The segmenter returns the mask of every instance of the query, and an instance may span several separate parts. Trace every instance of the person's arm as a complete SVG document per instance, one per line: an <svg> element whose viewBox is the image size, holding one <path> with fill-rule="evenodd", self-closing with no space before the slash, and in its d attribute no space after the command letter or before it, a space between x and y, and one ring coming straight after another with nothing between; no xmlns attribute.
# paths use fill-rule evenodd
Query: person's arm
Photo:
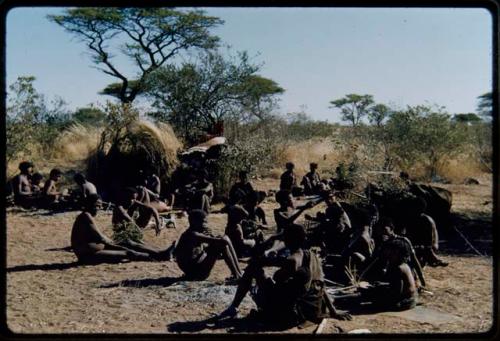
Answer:
<svg viewBox="0 0 500 341"><path fill-rule="evenodd" d="M193 235L201 242L203 242L211 244L227 244L227 242L224 238L218 237L213 237L200 232L193 232Z"/></svg>
<svg viewBox="0 0 500 341"><path fill-rule="evenodd" d="M352 320L352 316L347 312L339 310L336 309L333 304L333 301L329 295L326 290L323 290L323 299L325 303L326 307L329 312L330 317L335 318L339 320Z"/></svg>
<svg viewBox="0 0 500 341"><path fill-rule="evenodd" d="M257 207L256 210L256 216L262 221L262 225L263 225L267 226L267 222L265 212L261 207Z"/></svg>
<svg viewBox="0 0 500 341"><path fill-rule="evenodd" d="M53 180L49 180L46 185L44 189L45 196L46 195L52 195L56 196L62 194L56 190L54 181Z"/></svg>
<svg viewBox="0 0 500 341"><path fill-rule="evenodd" d="M155 226L156 234L159 235L162 227L159 214L157 210L153 207L151 207L151 206L138 201L136 201L135 204L142 207L151 213L155 221Z"/></svg>
<svg viewBox="0 0 500 341"><path fill-rule="evenodd" d="M406 243L407 243L410 250L410 264L415 271L422 287L426 287L426 283L422 268L420 263L417 257L413 247L409 239L405 237L403 237Z"/></svg>

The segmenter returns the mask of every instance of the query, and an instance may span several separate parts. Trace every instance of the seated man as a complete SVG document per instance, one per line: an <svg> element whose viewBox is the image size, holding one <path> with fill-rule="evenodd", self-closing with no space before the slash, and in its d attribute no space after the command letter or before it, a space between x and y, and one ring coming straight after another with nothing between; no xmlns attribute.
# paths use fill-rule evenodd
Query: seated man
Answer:
<svg viewBox="0 0 500 341"><path fill-rule="evenodd" d="M97 214L98 209L100 205L100 200L98 194L90 194L85 198L83 211L76 219L73 226L71 234L71 246L79 261L86 264L109 263L119 262L125 260L138 260L167 259L170 254L170 250L160 251L148 247L140 243L136 243L131 241L126 241L127 246L117 245L100 231L97 227L93 219Z"/></svg>
<svg viewBox="0 0 500 341"><path fill-rule="evenodd" d="M366 260L371 259L375 246L374 242L371 235L371 226L373 222L373 218L369 211L365 209L358 209L358 223L349 243L342 253L346 266L352 265L359 271L364 269L368 265Z"/></svg>
<svg viewBox="0 0 500 341"><path fill-rule="evenodd" d="M228 308L220 314L219 318L237 316L238 308L247 293L252 291L254 300L257 305L259 315L264 321L288 327L310 320L316 322L322 318L323 313L326 309L330 309L330 316L342 319L350 319L350 315L338 311L334 308L331 300L324 289L324 280L320 261L314 253L309 250L302 248L306 237L304 227L293 223L284 232L283 236L286 247L290 250L290 255L282 258L271 258L260 256L254 257L246 269L236 291L234 299ZM266 276L264 268L270 266L279 268L271 278ZM252 290L252 283L255 278L257 286L256 290Z"/></svg>
<svg viewBox="0 0 500 341"><path fill-rule="evenodd" d="M301 184L304 188L304 194L307 195L311 195L318 194L320 193L323 186L321 179L318 173L317 174L318 164L316 163L310 163L310 170L302 179Z"/></svg>
<svg viewBox="0 0 500 341"><path fill-rule="evenodd" d="M229 202L233 204L238 204L246 201L249 194L254 191L252 186L248 179L248 172L244 171L239 171L239 180L241 181L235 183L231 188L229 192Z"/></svg>
<svg viewBox="0 0 500 341"><path fill-rule="evenodd" d="M361 297L363 301L371 301L377 309L386 310L406 310L414 308L416 306L418 295L414 278L411 270L405 260L409 258L407 244L401 239L393 239L385 245L382 257L383 261L386 265L385 274L381 282L376 283L375 285L361 290Z"/></svg>
<svg viewBox="0 0 500 341"><path fill-rule="evenodd" d="M84 175L80 173L76 173L73 178L76 183L79 187L80 191L79 196L79 201L83 203L83 202L89 195L93 194L97 194L97 190L95 185L88 181Z"/></svg>
<svg viewBox="0 0 500 341"><path fill-rule="evenodd" d="M34 196L35 195L40 195L44 186L42 186L41 181L43 180L43 176L41 173L37 172L31 176L31 190Z"/></svg>
<svg viewBox="0 0 500 341"><path fill-rule="evenodd" d="M341 254L344 249L348 246L352 229L350 218L337 200L332 192L329 192L326 196L325 202L327 207L324 213L320 212L319 211L315 219L306 214L306 219L307 219L319 222L318 230L314 234L316 239L318 239L325 254Z"/></svg>
<svg viewBox="0 0 500 341"><path fill-rule="evenodd" d="M55 168L50 171L49 178L45 184L42 193L42 205L47 208L61 208L64 204L67 198L67 194L66 191L61 191L57 188L57 184L62 177L62 173L59 169Z"/></svg>
<svg viewBox="0 0 500 341"><path fill-rule="evenodd" d="M152 217L155 222L155 229L158 236L163 227L157 209L138 200L138 192L133 188L127 188L122 194L120 202L118 202L113 211L112 224L114 225L123 223L124 221L133 223L142 229L148 226L149 223Z"/></svg>
<svg viewBox="0 0 500 341"><path fill-rule="evenodd" d="M246 200L243 205L243 208L247 211L249 215L248 219L252 221L261 226L267 226L267 222L265 212L259 205L262 202L266 195L264 191L251 191L248 195Z"/></svg>
<svg viewBox="0 0 500 341"><path fill-rule="evenodd" d="M304 211L313 207L321 201L316 200L312 200L301 206L295 208L292 196L289 191L281 191L281 190L276 193L276 200L280 206L279 208L274 210L274 215L277 227L277 232L279 233L286 229L290 225L301 215Z"/></svg>
<svg viewBox="0 0 500 341"><path fill-rule="evenodd" d="M12 181L12 188L14 196L14 203L25 208L29 208L35 206L38 202L37 197L33 195L31 177L33 173L33 169L34 165L30 162L24 161L19 164L20 175L19 173Z"/></svg>
<svg viewBox="0 0 500 341"><path fill-rule="evenodd" d="M420 263L423 267L427 264L433 267L440 266L446 266L449 264L439 259L436 253L439 247L439 240L438 233L435 222L429 215L425 214L426 204L425 199L417 198L410 201L405 221L406 234L414 246L416 254Z"/></svg>
<svg viewBox="0 0 500 341"><path fill-rule="evenodd" d="M200 280L204 280L208 278L214 266L217 259L222 255L233 276L232 279L239 279L242 273L239 267L237 255L230 240L227 236L221 237L217 237L212 234L207 225L207 214L202 210L196 209L189 212L189 227L181 236L178 241L175 250L175 257L179 267L189 279Z"/></svg>
<svg viewBox="0 0 500 341"><path fill-rule="evenodd" d="M371 278L377 278L377 274L382 274L381 270L384 265L381 259L389 242L396 240L401 240L406 245L409 258L404 260L410 267L415 277L418 277L422 288L426 286L426 283L423 271L411 242L408 238L398 235L394 232L394 226L392 222L389 218L382 218L374 227L373 234L376 247L372 257L372 262L367 268L368 274L372 274Z"/></svg>
<svg viewBox="0 0 500 341"><path fill-rule="evenodd" d="M286 164L286 171L281 175L280 180L280 190L284 191L288 191L294 196L299 196L302 194L303 190L301 187L297 186L297 179L296 175L294 171L295 166L293 162L289 162L287 163Z"/></svg>
<svg viewBox="0 0 500 341"><path fill-rule="evenodd" d="M228 220L224 235L227 235L231 241L238 257L243 257L248 256L252 248L257 244L263 241L263 234L261 230L255 229L252 231L243 228L244 222L248 219L249 215L247 211L240 205L235 205L228 207Z"/></svg>
<svg viewBox="0 0 500 341"><path fill-rule="evenodd" d="M187 206L188 210L200 209L204 211L208 214L210 211L210 207L211 201L214 195L214 191L212 183L208 181L208 173L204 170L202 170L197 173L197 177L195 181L190 184L186 186L186 190L188 198Z"/></svg>

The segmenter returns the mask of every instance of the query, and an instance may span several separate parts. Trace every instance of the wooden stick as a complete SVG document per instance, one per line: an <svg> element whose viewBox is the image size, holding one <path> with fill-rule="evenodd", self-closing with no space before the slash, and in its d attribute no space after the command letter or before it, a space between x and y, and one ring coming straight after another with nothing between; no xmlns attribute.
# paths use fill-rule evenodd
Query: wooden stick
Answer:
<svg viewBox="0 0 500 341"><path fill-rule="evenodd" d="M321 334L323 330L327 323L327 318L323 318L321 322L318 326L314 332L314 334Z"/></svg>
<svg viewBox="0 0 500 341"><path fill-rule="evenodd" d="M462 233L462 232L458 230L456 226L454 226L454 228L464 240L472 250L476 252L478 255L483 256L484 256L481 252L476 249L470 242Z"/></svg>

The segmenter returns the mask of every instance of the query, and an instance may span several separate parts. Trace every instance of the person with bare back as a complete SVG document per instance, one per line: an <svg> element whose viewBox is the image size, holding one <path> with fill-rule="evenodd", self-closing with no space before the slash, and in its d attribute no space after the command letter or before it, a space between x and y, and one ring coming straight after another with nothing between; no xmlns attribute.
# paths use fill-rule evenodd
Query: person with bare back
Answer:
<svg viewBox="0 0 500 341"><path fill-rule="evenodd" d="M140 260L144 261L155 260L168 260L171 255L171 247L165 250L160 251L142 244L127 240L124 243L116 244L99 230L94 220L101 203L99 196L96 194L90 194L84 200L84 204L83 211L77 217L73 225L71 236L71 246L79 261L84 264L113 263L120 262L126 260Z"/></svg>

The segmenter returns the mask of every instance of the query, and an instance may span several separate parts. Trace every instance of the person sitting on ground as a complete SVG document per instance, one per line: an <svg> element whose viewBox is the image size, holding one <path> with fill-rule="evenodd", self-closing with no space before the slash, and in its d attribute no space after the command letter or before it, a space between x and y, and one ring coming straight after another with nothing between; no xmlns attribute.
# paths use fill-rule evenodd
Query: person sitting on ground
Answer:
<svg viewBox="0 0 500 341"><path fill-rule="evenodd" d="M290 225L306 210L311 208L320 202L316 200L309 201L305 204L295 208L293 198L289 191L283 191L281 190L276 193L276 200L280 206L279 208L274 210L274 217L276 222L277 228L277 232L279 233L286 229Z"/></svg>
<svg viewBox="0 0 500 341"><path fill-rule="evenodd" d="M252 231L248 228L244 229L243 227L246 221L249 217L249 213L240 205L234 205L228 208L228 219L225 233L230 239L239 258L244 257L249 255L252 248L257 244L262 242L264 238L262 231L258 229Z"/></svg>
<svg viewBox="0 0 500 341"><path fill-rule="evenodd" d="M127 240L119 244L114 243L111 239L104 235L98 228L93 218L96 216L101 203L99 196L95 193L91 193L84 198L83 203L83 210L81 214L77 216L72 229L71 236L71 246L79 261L86 264L109 263L119 262L125 260L170 260L172 247L161 251L143 244Z"/></svg>
<svg viewBox="0 0 500 341"><path fill-rule="evenodd" d="M229 202L231 203L238 204L247 200L247 196L254 190L248 178L248 171L239 171L239 182L236 182L231 188L229 192Z"/></svg>
<svg viewBox="0 0 500 341"><path fill-rule="evenodd" d="M385 311L390 310L394 310L398 311L411 309L415 307L417 303L418 294L414 278L411 270L406 261L409 257L407 244L401 238L395 238L385 244L384 251L382 255L382 262L386 264L385 274L381 282L377 282L372 286L365 289L361 289L361 299L367 301L371 301L376 308Z"/></svg>
<svg viewBox="0 0 500 341"><path fill-rule="evenodd" d="M24 161L19 164L20 175L19 173L12 181L12 188L14 196L14 203L25 208L29 208L35 206L38 200L33 194L32 188L31 177L33 173L34 166L32 162Z"/></svg>
<svg viewBox="0 0 500 341"><path fill-rule="evenodd" d="M388 243L394 240L401 240L406 245L409 258L404 260L410 267L415 278L418 277L420 284L419 288L425 288L426 283L422 268L416 254L411 242L408 238L398 235L394 232L395 229L391 219L384 217L375 224L373 230L373 235L376 247L372 256L371 264L367 267L366 271L370 270L369 274L373 274L373 276L381 273L381 270L384 265L381 261L381 256L386 251L384 250Z"/></svg>
<svg viewBox="0 0 500 341"><path fill-rule="evenodd" d="M42 186L43 175L41 173L37 172L31 176L31 190L33 194L34 195L38 195L41 193L44 186Z"/></svg>
<svg viewBox="0 0 500 341"><path fill-rule="evenodd" d="M115 225L127 222L135 224L140 228L143 229L147 227L153 217L155 225L156 234L158 235L163 227L157 209L138 200L138 194L135 188L129 187L123 191L119 202L114 207L112 218L112 224Z"/></svg>
<svg viewBox="0 0 500 341"><path fill-rule="evenodd" d="M302 189L301 188L297 186L297 178L295 173L294 172L295 165L291 162L287 162L289 163L286 163L286 171L281 175L280 180L280 190L288 191L294 195L294 196L298 196L300 193Z"/></svg>
<svg viewBox="0 0 500 341"><path fill-rule="evenodd" d="M46 182L43 189L42 194L42 205L48 208L62 208L66 203L67 195L67 191L64 190L62 191L58 189L57 184L60 180L62 176L62 171L54 167L49 174L49 178Z"/></svg>
<svg viewBox="0 0 500 341"><path fill-rule="evenodd" d="M202 170L197 173L197 177L195 181L185 187L188 194L188 210L199 209L203 210L208 214L210 210L211 201L214 195L214 191L212 183L208 181L208 175L206 170Z"/></svg>
<svg viewBox="0 0 500 341"><path fill-rule="evenodd" d="M245 296L250 292L258 308L257 315L265 322L287 327L300 324L308 320L318 322L322 317L324 310L329 309L330 316L340 319L351 319L350 315L336 310L330 298L324 289L324 278L320 261L314 253L307 249L303 248L306 236L303 226L292 223L284 232L283 236L286 247L290 250L290 255L285 258L269 258L261 255L252 258L239 283L233 300L228 308L218 315L218 318L236 317L238 313L238 308ZM271 277L266 276L265 267L280 267ZM256 288L251 288L254 278L256 282Z"/></svg>
<svg viewBox="0 0 500 341"><path fill-rule="evenodd" d="M189 279L198 280L204 280L208 278L214 266L217 259L222 255L232 274L232 279L239 279L242 273L239 267L237 256L231 241L227 236L219 237L213 235L208 227L207 216L205 211L199 209L195 209L188 212L189 227L181 236L178 241L175 250L175 258L179 267Z"/></svg>
<svg viewBox="0 0 500 341"><path fill-rule="evenodd" d="M414 246L416 254L423 268L426 264L433 267L440 266L446 266L449 264L439 259L436 253L439 248L439 240L438 233L434 219L430 216L424 213L426 208L426 202L421 198L415 198L409 203L407 215L405 220L406 234Z"/></svg>
<svg viewBox="0 0 500 341"><path fill-rule="evenodd" d="M244 202L243 206L250 216L247 218L262 227L266 227L267 223L265 211L258 205L265 199L266 193L262 191L251 191L248 195L245 202Z"/></svg>
<svg viewBox="0 0 500 341"><path fill-rule="evenodd" d="M76 183L79 187L81 200L83 200L88 196L91 194L97 194L97 190L95 185L87 180L85 176L84 175L80 173L76 173L73 178Z"/></svg>
<svg viewBox="0 0 500 341"><path fill-rule="evenodd" d="M367 265L367 260L371 259L375 246L374 242L371 235L372 231L373 216L368 209L358 209L357 211L358 225L355 225L355 229L349 243L342 253L346 266L350 265L355 267L358 272L364 269Z"/></svg>
<svg viewBox="0 0 500 341"><path fill-rule="evenodd" d="M303 176L301 183L302 187L303 185L305 195L310 195L319 194L324 187L321 181L319 174L317 173L318 165L317 163L310 163L310 171Z"/></svg>
<svg viewBox="0 0 500 341"><path fill-rule="evenodd" d="M306 219L316 221L320 223L318 227L317 237L320 241L320 245L326 254L341 254L346 247L348 246L352 229L350 218L335 197L334 192L327 192L325 202L327 207L324 213L318 212L316 218L306 215Z"/></svg>

